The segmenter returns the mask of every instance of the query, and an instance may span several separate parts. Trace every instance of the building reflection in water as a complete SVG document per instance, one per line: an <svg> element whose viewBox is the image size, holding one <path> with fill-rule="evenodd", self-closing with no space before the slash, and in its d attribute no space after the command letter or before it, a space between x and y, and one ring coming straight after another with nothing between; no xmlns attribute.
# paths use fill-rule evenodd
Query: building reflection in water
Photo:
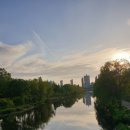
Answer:
<svg viewBox="0 0 130 130"><path fill-rule="evenodd" d="M91 104L91 96L90 92L86 91L84 94L83 99L83 103L88 106L92 105Z"/></svg>

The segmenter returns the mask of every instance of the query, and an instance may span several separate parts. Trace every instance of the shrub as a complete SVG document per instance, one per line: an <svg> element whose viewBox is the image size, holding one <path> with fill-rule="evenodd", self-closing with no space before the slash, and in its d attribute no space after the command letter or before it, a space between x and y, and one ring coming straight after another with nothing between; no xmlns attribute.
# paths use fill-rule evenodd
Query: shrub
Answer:
<svg viewBox="0 0 130 130"><path fill-rule="evenodd" d="M5 98L0 98L0 108L3 108L14 107L14 104L12 100Z"/></svg>

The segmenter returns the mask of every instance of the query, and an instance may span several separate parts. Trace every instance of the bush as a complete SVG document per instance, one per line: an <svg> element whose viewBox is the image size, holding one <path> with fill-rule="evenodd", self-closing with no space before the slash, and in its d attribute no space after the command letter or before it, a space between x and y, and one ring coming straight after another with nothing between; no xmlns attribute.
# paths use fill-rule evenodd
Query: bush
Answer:
<svg viewBox="0 0 130 130"><path fill-rule="evenodd" d="M4 108L14 107L14 104L12 100L5 98L0 98L0 108L1 108L5 109Z"/></svg>
<svg viewBox="0 0 130 130"><path fill-rule="evenodd" d="M119 124L116 128L116 130L130 130L130 128L126 125L122 124Z"/></svg>
<svg viewBox="0 0 130 130"><path fill-rule="evenodd" d="M24 99L21 97L17 97L13 98L13 101L16 106L23 105L24 103Z"/></svg>

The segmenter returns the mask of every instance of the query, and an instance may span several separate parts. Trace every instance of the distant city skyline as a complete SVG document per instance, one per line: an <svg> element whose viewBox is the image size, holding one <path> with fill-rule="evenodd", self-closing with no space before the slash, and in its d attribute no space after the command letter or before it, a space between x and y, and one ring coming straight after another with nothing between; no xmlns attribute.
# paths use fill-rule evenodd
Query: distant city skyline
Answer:
<svg viewBox="0 0 130 130"><path fill-rule="evenodd" d="M62 87L64 84L63 80L60 80L60 86Z"/></svg>
<svg viewBox="0 0 130 130"><path fill-rule="evenodd" d="M83 88L90 88L90 76L87 74L81 78L81 84Z"/></svg>
<svg viewBox="0 0 130 130"><path fill-rule="evenodd" d="M107 61L119 58L125 58L130 61L130 0L111 0L107 1L101 0L96 1L96 0L91 1L87 0L33 0L29 1L25 0L20 1L12 0L7 0L5 1L0 1L0 67L4 68L12 74L12 77L17 78L31 79L36 78L41 76L45 80L54 80L57 84L62 79L64 79L64 83L68 83L70 79L74 79L75 84L81 84L81 77L87 73L91 76L91 81L94 81L95 77L99 72L102 65Z"/></svg>

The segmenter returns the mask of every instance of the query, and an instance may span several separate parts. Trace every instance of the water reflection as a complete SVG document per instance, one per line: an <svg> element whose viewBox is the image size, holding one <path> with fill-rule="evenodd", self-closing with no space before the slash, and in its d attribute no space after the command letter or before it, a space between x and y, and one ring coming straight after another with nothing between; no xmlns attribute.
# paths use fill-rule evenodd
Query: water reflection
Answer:
<svg viewBox="0 0 130 130"><path fill-rule="evenodd" d="M24 113L14 114L8 116L1 119L1 126L2 130L36 130L40 128L43 129L52 117L55 116L56 112L56 109L61 106L63 106L67 108L72 106L79 98L75 97L66 97L68 98L59 99L61 100L56 100L52 102L53 101L49 101L46 103L38 106L32 110L30 110Z"/></svg>
<svg viewBox="0 0 130 130"><path fill-rule="evenodd" d="M99 100L97 99L95 103L96 116L98 123L103 129L104 130L114 130L116 123L112 117L112 114L111 114L109 106L106 105Z"/></svg>
<svg viewBox="0 0 130 130"><path fill-rule="evenodd" d="M52 104L48 103L47 104L41 105L36 108L25 113L15 115L11 115L7 117L4 117L2 120L1 124L2 130L35 130L39 128L44 128L45 124L50 120L51 116L52 118L55 114L55 112L52 106Z"/></svg>
<svg viewBox="0 0 130 130"><path fill-rule="evenodd" d="M74 102L76 103L70 108L66 108L63 106L59 106L61 107L57 108L56 112L56 116L53 118L51 118L50 122L48 124L44 129L45 130L101 130L101 129L98 124L95 116L94 105L94 101L92 97L91 99L91 105L88 107L85 106L87 105L83 103L83 99L78 100L78 102Z"/></svg>
<svg viewBox="0 0 130 130"><path fill-rule="evenodd" d="M97 97L95 102L95 106L96 116L98 123L103 129L104 130L130 130L130 110L129 110L124 107L122 107L117 99L110 100L110 99L106 101L105 102L103 98L99 98Z"/></svg>
<svg viewBox="0 0 130 130"><path fill-rule="evenodd" d="M91 95L89 91L85 91L83 98L83 103L88 106L92 105L91 104Z"/></svg>
<svg viewBox="0 0 130 130"><path fill-rule="evenodd" d="M97 121L95 115L94 107L93 98L91 98L91 94L87 92L86 91L82 99L75 97L68 97L52 101L49 101L44 104L40 105L33 109L23 113L15 114L10 115L6 117L0 119L1 124L0 126L0 130L67 130L65 129L70 130L99 130L100 128L97 123ZM89 107L86 107L86 105L89 105ZM84 100L84 104L83 102Z"/></svg>

